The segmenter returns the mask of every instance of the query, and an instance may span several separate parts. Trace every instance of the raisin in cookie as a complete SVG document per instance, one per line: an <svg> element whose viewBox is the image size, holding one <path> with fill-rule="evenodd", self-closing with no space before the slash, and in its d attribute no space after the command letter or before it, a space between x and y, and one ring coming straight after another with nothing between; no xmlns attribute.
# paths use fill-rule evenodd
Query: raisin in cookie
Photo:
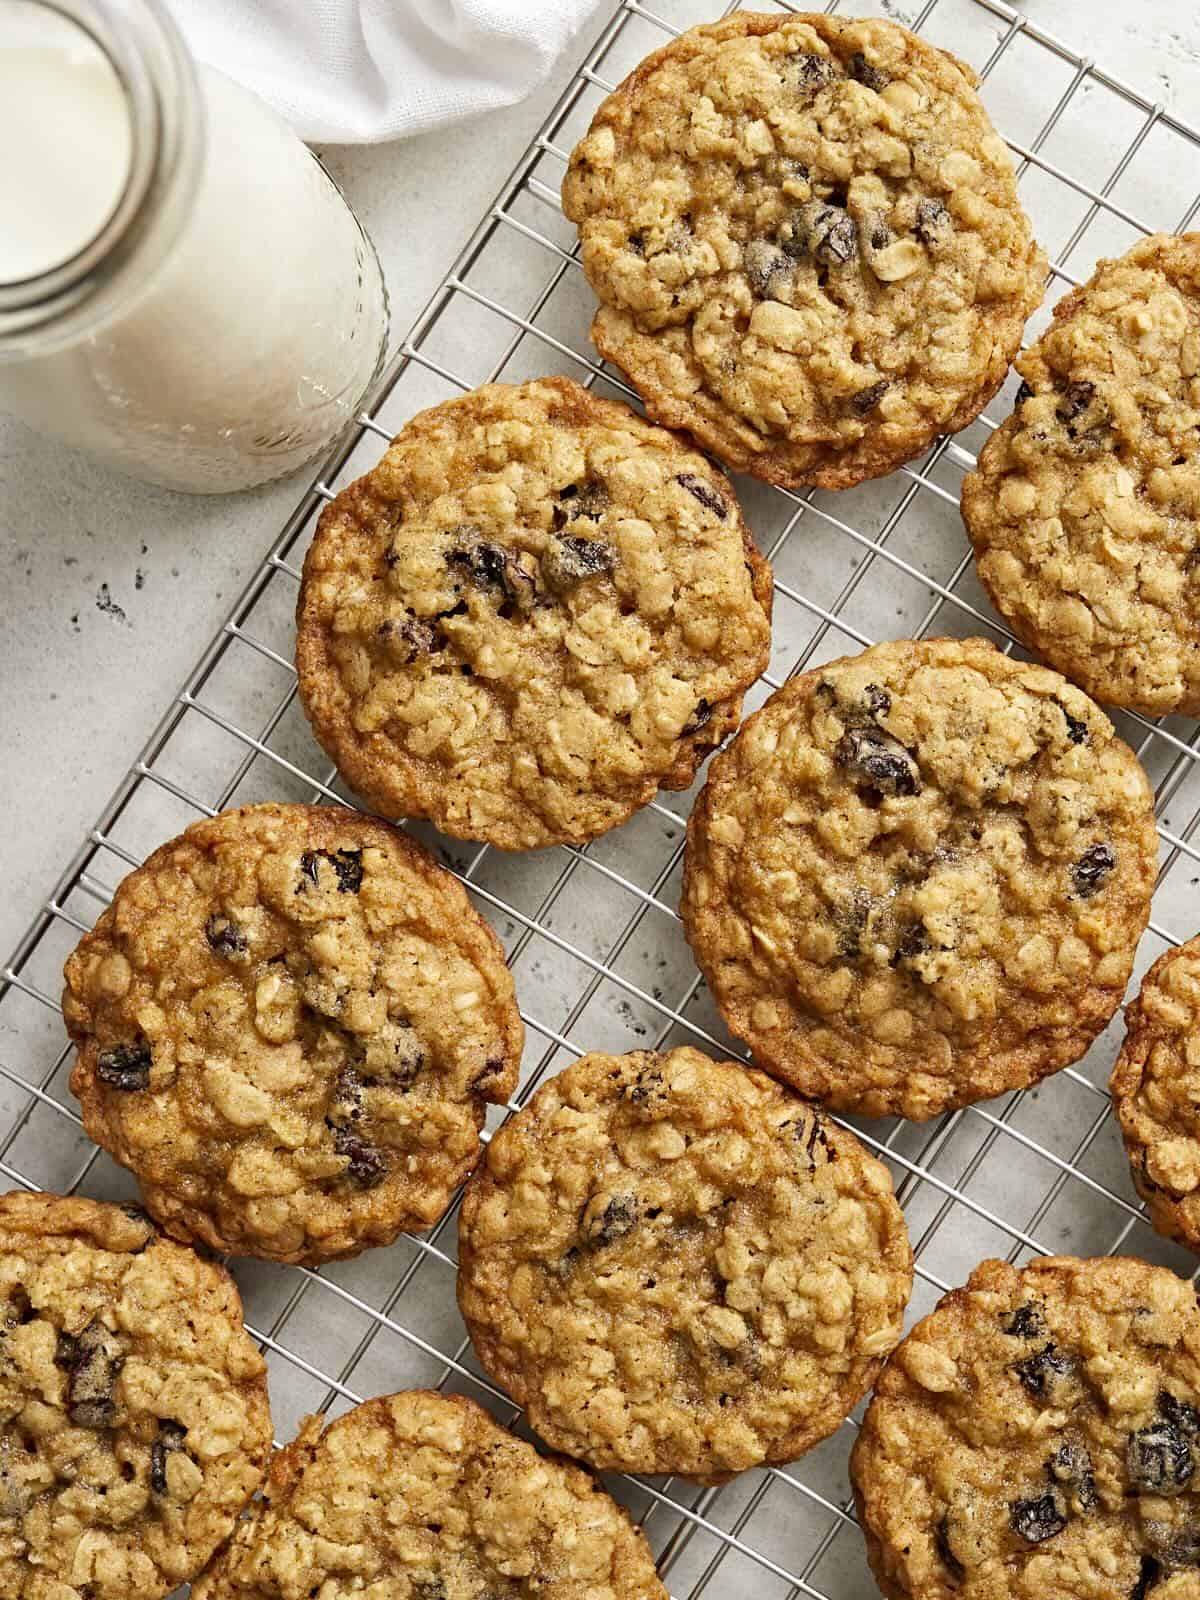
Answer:
<svg viewBox="0 0 1200 1600"><path fill-rule="evenodd" d="M1126 1010L1127 1034L1112 1075L1110 1086L1136 1188L1147 1204L1154 1227L1200 1251L1200 940L1199 936L1161 956L1147 972L1136 1000Z"/></svg>
<svg viewBox="0 0 1200 1600"><path fill-rule="evenodd" d="M620 824L662 788L687 788L700 762L737 724L744 690L765 667L769 651L771 570L757 553L727 480L678 438L565 379L547 379L515 387L492 385L421 414L407 424L377 467L327 506L306 560L299 604L297 660L301 695L315 733L351 787L384 815L427 816L446 832L515 850L588 839Z"/></svg>
<svg viewBox="0 0 1200 1600"><path fill-rule="evenodd" d="M1034 1081L1078 1058L1118 1007L1147 918L1157 859L1151 791L1140 765L1093 702L1054 672L1010 659L982 639L884 643L788 681L752 719L714 765L689 823L681 910L689 940L725 1020L763 1066L814 1099L870 1115L898 1113L918 1120Z"/></svg>
<svg viewBox="0 0 1200 1600"><path fill-rule="evenodd" d="M974 546L981 580L1017 637L1100 700L1147 713L1200 715L1200 233L1147 238L1121 259L1101 262L1091 280L1059 301L1049 330L1016 363L1024 379L1015 409L987 443L962 488L962 511Z"/></svg>
<svg viewBox="0 0 1200 1600"><path fill-rule="evenodd" d="M879 1380L851 1458L851 1474L872 1568L887 1600L1195 1600L1200 1586L1200 1318L1193 1286L1169 1271L1131 1258L1077 1259L1036 1258L1023 1269L987 1260L905 1338Z"/></svg>
<svg viewBox="0 0 1200 1600"><path fill-rule="evenodd" d="M338 807L259 805L204 820L158 850L120 885L112 904L67 962L64 1015L79 1052L71 1080L89 1134L137 1176L149 1210L172 1234L226 1251L282 1261L311 1263L343 1257L436 1222L478 1157L486 1101L504 1102L515 1085L523 1034L503 950L458 883L417 844L387 824Z"/></svg>
<svg viewBox="0 0 1200 1600"><path fill-rule="evenodd" d="M1000 386L1043 289L1045 262L1019 204L1011 160L977 96L971 69L888 21L741 13L691 31L650 57L604 102L571 160L563 189L564 210L580 227L583 267L602 304L591 331L600 353L625 371L658 421L686 429L729 465L780 485L841 488L887 472L973 419Z"/></svg>
<svg viewBox="0 0 1200 1600"><path fill-rule="evenodd" d="M0 1197L0 1591L5 1600L160 1600L206 1565L260 1482L272 1439L264 1363L244 1328L238 1292L226 1271L159 1235L144 1213L79 1198L13 1193Z"/></svg>
<svg viewBox="0 0 1200 1600"><path fill-rule="evenodd" d="M551 1081L497 1134L465 1195L460 1220L459 1303L483 1367L527 1410L531 1424L551 1445L602 1469L671 1474L713 1483L752 1466L793 1460L835 1429L869 1386L898 1337L911 1284L911 1250L887 1170L848 1133L759 1073L681 1047L666 1054L587 1055Z"/></svg>
<svg viewBox="0 0 1200 1600"><path fill-rule="evenodd" d="M643 1536L594 1480L575 1465L541 1456L531 1445L512 1436L471 1400L427 1391L409 1391L363 1403L323 1428L323 1417L309 1417L296 1440L276 1455L264 1494L210 1569L193 1587L193 1600L336 1600L359 1593L385 1600L556 1600L668 1600Z"/></svg>

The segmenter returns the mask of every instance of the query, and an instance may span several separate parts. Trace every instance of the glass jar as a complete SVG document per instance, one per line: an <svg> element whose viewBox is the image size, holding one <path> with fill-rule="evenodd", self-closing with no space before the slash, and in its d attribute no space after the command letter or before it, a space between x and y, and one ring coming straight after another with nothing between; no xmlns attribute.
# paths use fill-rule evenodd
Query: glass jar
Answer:
<svg viewBox="0 0 1200 1600"><path fill-rule="evenodd" d="M41 112L27 140L40 139L38 175L0 219L11 246L0 243L0 408L142 479L201 494L245 488L285 474L323 451L354 416L382 363L387 333L387 297L376 252L331 177L289 127L256 96L210 68L195 65L159 0L0 0L0 117L28 115L16 98L18 85L35 85ZM103 216L85 217L77 196L115 187ZM57 183L74 165L75 197ZM90 236L69 238L71 217Z"/></svg>

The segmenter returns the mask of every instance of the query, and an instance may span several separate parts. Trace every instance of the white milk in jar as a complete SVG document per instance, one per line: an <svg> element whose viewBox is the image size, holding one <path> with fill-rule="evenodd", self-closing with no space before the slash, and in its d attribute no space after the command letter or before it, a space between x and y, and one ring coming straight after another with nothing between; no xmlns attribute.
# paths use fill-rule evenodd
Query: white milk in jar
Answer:
<svg viewBox="0 0 1200 1600"><path fill-rule="evenodd" d="M0 4L0 146L7 154L0 166L0 283L9 283L39 275L71 258L80 246L96 236L113 211L128 179L131 154L131 126L123 85L113 65L98 43L66 18L33 6L17 5L11 12ZM31 131L46 123L42 135L31 139Z"/></svg>
<svg viewBox="0 0 1200 1600"><path fill-rule="evenodd" d="M0 134L10 155L0 182L0 407L141 478L182 490L205 493L242 488L283 474L320 452L353 416L380 365L387 329L385 290L374 250L334 184L297 136L258 98L210 68L193 69L157 0L123 0L119 13L109 13L107 0L78 0L78 15L104 48L39 0L0 0ZM145 35L130 27L130 13L140 13Z"/></svg>

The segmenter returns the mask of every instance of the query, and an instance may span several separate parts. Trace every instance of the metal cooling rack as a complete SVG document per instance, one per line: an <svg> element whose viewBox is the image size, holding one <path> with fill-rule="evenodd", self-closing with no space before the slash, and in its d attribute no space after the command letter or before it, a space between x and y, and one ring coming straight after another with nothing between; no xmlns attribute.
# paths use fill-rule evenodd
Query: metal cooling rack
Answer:
<svg viewBox="0 0 1200 1600"><path fill-rule="evenodd" d="M623 0L386 372L362 425L312 483L0 976L0 1171L12 1184L130 1198L131 1179L85 1139L66 1083L70 1063L57 1002L62 961L128 869L198 815L262 798L349 800L309 735L294 694L292 614L303 552L319 506L375 460L385 441L413 411L485 381L566 372L604 393L633 396L595 357L586 335L592 304L557 197L566 157L603 95L646 53L715 9L713 0ZM529 1031L517 1106L543 1077L590 1047L617 1051L689 1041L722 1053L734 1052L692 964L674 911L688 795L661 797L620 830L590 845L513 858L413 828L458 873L506 943ZM855 1122L856 1132L890 1164L918 1257L911 1321L984 1256L1127 1251L1192 1274L1195 1260L1155 1236L1131 1187L1104 1088L1119 1039L1119 1020L1080 1063L1030 1091L950 1114L933 1123ZM1048 302L1150 228L1186 229L1200 206L1186 175L1200 147L1200 133L998 0L832 1L844 15L882 9L972 64L1018 162L1023 200L1053 261ZM737 488L760 545L776 567L773 661L748 710L792 672L887 636L977 632L1014 647L977 586L957 510L958 484L992 422L986 418L888 479L839 494L789 494L742 480ZM291 1438L302 1414L411 1385L447 1386L473 1395L520 1429L515 1408L479 1374L454 1305L454 1211L427 1234L317 1272L235 1261L250 1323L268 1358L278 1438ZM748 1473L718 1491L671 1480L612 1479L610 1486L643 1524L675 1599L845 1600L873 1593L845 1479L855 1421L789 1468ZM1195 933L1200 860L1200 730L1191 722L1116 718L1155 783L1162 849L1153 920L1140 952L1139 974L1165 947ZM994 413L1011 406L1012 379Z"/></svg>

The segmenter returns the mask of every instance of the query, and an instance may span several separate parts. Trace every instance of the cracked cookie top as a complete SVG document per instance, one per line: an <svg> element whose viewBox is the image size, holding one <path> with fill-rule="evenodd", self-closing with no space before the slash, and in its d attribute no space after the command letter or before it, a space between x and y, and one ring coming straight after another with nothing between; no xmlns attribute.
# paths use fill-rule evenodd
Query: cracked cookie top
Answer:
<svg viewBox="0 0 1200 1600"><path fill-rule="evenodd" d="M1200 1328L1194 1286L1165 1269L1129 1258L1076 1259L1035 1258L1023 1271L1000 1261L986 1261L903 1340L879 1380L851 1458L851 1474L872 1568L887 1600L1193 1600L1200 1560Z"/></svg>
<svg viewBox="0 0 1200 1600"><path fill-rule="evenodd" d="M362 1595L394 1600L668 1600L643 1535L593 1479L576 1465L541 1456L465 1397L410 1391L363 1403L323 1428L322 1416L308 1418L295 1441L275 1455L264 1494L207 1573L193 1587L193 1600L345 1600Z"/></svg>
<svg viewBox="0 0 1200 1600"><path fill-rule="evenodd" d="M1110 1086L1135 1184L1147 1206L1156 1229L1200 1251L1200 936L1161 956L1145 975L1138 997L1126 1010L1126 1037L1113 1072Z"/></svg>
<svg viewBox="0 0 1200 1600"><path fill-rule="evenodd" d="M0 1197L0 1594L18 1600L161 1600L205 1565L260 1482L271 1440L265 1364L243 1326L240 1296L226 1271L159 1235L144 1213L79 1198L13 1193Z"/></svg>
<svg viewBox="0 0 1200 1600"><path fill-rule="evenodd" d="M478 1158L486 1102L504 1102L515 1085L523 1034L503 949L455 879L412 840L387 824L339 807L266 804L199 821L123 881L111 905L67 962L64 1016L79 1053L71 1078L89 1135L136 1174L148 1208L171 1233L224 1251L292 1262L332 1260L433 1224Z"/></svg>
<svg viewBox="0 0 1200 1600"><path fill-rule="evenodd" d="M625 371L658 421L685 428L729 465L782 485L838 488L885 473L975 417L1003 382L1026 319L1042 298L1045 264L1018 201L1011 160L976 94L971 70L892 22L819 16L739 14L692 30L645 60L602 105L572 157L563 188L564 211L580 227L583 267L602 304L591 331L600 352Z"/></svg>
<svg viewBox="0 0 1200 1600"><path fill-rule="evenodd" d="M342 492L324 513L306 560L298 611L299 689L314 731L350 786L384 814L428 817L445 832L516 850L587 839L618 825L662 788L687 788L701 759L738 723L743 691L767 665L770 631L771 571L755 549L729 484L711 464L673 435L564 378L488 386L412 418L374 470Z"/></svg>
<svg viewBox="0 0 1200 1600"><path fill-rule="evenodd" d="M898 1338L911 1285L911 1250L888 1173L853 1136L761 1074L681 1047L664 1054L588 1055L546 1084L496 1135L464 1198L460 1222L459 1303L483 1367L527 1410L531 1424L549 1443L602 1469L671 1474L714 1483L753 1466L792 1460L835 1429L862 1395Z"/></svg>
<svg viewBox="0 0 1200 1600"><path fill-rule="evenodd" d="M689 823L681 910L690 943L725 1020L763 1066L814 1099L871 1115L897 1113L917 1119L1033 1082L1079 1057L1118 1007L1148 915L1157 857L1152 799L1145 773L1097 706L1055 672L1008 658L983 639L885 643L790 680L754 715L712 769Z"/></svg>
<svg viewBox="0 0 1200 1600"><path fill-rule="evenodd" d="M1118 260L1102 261L1089 281L1057 302L1051 327L1016 363L1024 379L1015 409L987 443L962 487L962 510L976 553L981 581L1016 635L1049 662L1102 701L1151 714L1200 714L1200 233L1146 238Z"/></svg>

